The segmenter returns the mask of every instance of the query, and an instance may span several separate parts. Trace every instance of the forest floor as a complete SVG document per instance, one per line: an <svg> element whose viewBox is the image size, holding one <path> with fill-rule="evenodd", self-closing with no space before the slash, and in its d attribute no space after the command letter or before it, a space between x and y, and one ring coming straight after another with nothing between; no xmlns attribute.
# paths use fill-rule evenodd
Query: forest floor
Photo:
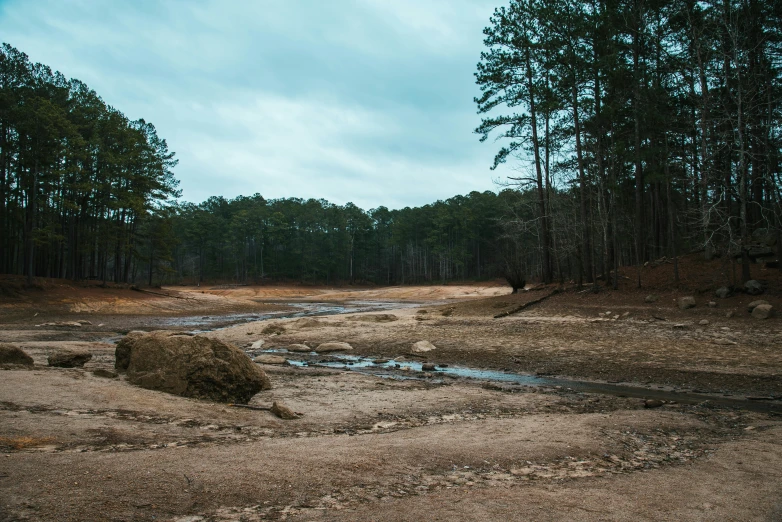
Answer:
<svg viewBox="0 0 782 522"><path fill-rule="evenodd" d="M778 315L756 321L745 310L752 296L713 297L713 289L731 279L720 264L683 263L680 286L671 285L669 263L642 269L643 290L634 290L635 270L625 271L621 290L582 291L570 286L553 295L554 286L537 286L513 296L501 283L434 286L349 288L258 286L169 287L146 293L124 288L39 280L39 288L25 289L14 277L0 280L0 342L14 342L35 358L34 370L0 370L0 520L99 520L244 520L782 520L782 291L778 272L753 267ZM267 350L290 359L295 365L264 365L274 389L257 394L249 404L263 407L279 400L304 416L296 420L281 420L264 411L243 409L137 388L121 378L98 377L93 371L114 368L114 341L131 329L195 330L228 341L255 355ZM45 357L54 350L68 346L89 349L94 356L83 369L48 368ZM314 346L327 340L351 343L350 357L284 352L294 342ZM688 294L696 297L697 307L680 311L675 300ZM412 353L411 344L424 339L436 345L432 352ZM644 408L646 397L665 400L662 407ZM49 323L87 320L82 326L45 326ZM543 296L539 304L495 319ZM424 361L439 366L435 372L418 371ZM321 310L328 315L300 317ZM249 348L262 339L262 349Z"/></svg>

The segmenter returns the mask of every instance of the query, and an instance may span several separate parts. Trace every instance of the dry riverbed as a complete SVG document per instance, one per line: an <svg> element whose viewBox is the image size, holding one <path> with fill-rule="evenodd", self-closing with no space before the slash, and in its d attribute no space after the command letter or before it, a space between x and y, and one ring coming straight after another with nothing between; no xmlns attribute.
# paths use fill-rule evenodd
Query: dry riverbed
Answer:
<svg viewBox="0 0 782 522"><path fill-rule="evenodd" d="M782 515L782 323L778 317L756 322L745 313L747 297L735 297L681 312L674 304L677 294L661 294L658 302L646 304L642 293L557 294L516 314L493 318L551 292L543 287L511 297L501 285L351 289L272 287L163 288L158 296L124 289L53 290L36 295L24 294L0 301L0 341L20 345L37 362L33 370L0 370L0 520L180 520L779 520ZM278 400L304 416L296 420L282 421L268 412L238 408L144 390L97 371L114 368L114 340L131 329L213 330L205 334L232 342L253 356L268 352L308 366L263 365L275 387L255 396L249 405L266 406ZM647 409L641 396L548 382L544 379L565 379L665 393L682 399ZM328 340L351 343L354 360L379 360L383 371L332 355L285 351L293 344L317 345ZM87 348L94 356L81 370L46 367L47 355L63 347ZM526 376L532 380L468 379L445 371L454 367ZM315 312L318 306L347 314L305 317L289 315ZM416 354L411 347L417 341L430 341L436 349ZM81 326L35 326L77 320L90 322ZM416 372L422 362L437 365L435 372ZM740 404L768 404L766 411L754 411ZM719 404L719 397L739 402L739 407ZM773 296L763 296L779 309L780 301Z"/></svg>

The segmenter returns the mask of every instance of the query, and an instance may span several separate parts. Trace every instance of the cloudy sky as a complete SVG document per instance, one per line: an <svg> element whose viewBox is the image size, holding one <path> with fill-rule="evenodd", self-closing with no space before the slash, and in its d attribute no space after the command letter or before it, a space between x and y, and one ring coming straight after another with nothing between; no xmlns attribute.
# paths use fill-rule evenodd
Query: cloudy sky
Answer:
<svg viewBox="0 0 782 522"><path fill-rule="evenodd" d="M498 143L481 143L472 131L480 121L472 98L478 94L473 75L482 47L482 31L499 0L156 0L0 0L0 39L68 76L82 80L131 119L142 118L153 123L180 160L176 173L185 200L199 202L213 195L324 198L341 205L349 201L367 209L383 205L392 208L419 205L475 190L496 189L493 181L508 174L508 169L489 170Z"/></svg>

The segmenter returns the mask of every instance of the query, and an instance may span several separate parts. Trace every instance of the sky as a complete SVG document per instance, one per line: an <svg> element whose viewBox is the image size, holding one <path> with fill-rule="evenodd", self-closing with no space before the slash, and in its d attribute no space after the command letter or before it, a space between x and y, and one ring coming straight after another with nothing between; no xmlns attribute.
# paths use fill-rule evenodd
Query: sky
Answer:
<svg viewBox="0 0 782 522"><path fill-rule="evenodd" d="M512 166L489 170L500 143L480 141L474 131L480 121L473 98L480 93L473 76L483 48L483 30L499 0L167 0L0 0L0 38L39 62L86 83L106 101L132 119L142 118L154 124L180 162L175 171L185 201L200 202L216 194L228 198L259 193L268 199L286 197L323 198L340 205L351 202L363 208L417 206L471 191L495 190Z"/></svg>

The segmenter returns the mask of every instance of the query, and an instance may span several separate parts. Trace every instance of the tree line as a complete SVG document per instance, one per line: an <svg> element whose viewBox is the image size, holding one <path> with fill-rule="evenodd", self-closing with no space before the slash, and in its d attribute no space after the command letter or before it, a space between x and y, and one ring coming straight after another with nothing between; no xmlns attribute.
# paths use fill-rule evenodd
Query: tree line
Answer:
<svg viewBox="0 0 782 522"><path fill-rule="evenodd" d="M31 63L26 55L6 43L0 49L0 273L24 274L30 280L35 276L127 282L136 279L146 266L141 261L153 258L155 218L168 198L179 196L172 170L176 162L165 141L158 136L153 125L142 119L131 121L118 110L108 105L82 81L70 80L40 63Z"/></svg>
<svg viewBox="0 0 782 522"><path fill-rule="evenodd" d="M215 196L199 204L177 201L176 160L152 125L143 120L131 121L77 80L68 80L5 44L0 57L0 273L153 284L212 281L251 283L275 280L399 284L506 277L516 289L529 279L618 285L618 267L638 266L637 285L642 285L640 265L665 255L673 259L676 279L678 254L694 250L740 262L746 280L751 262L777 260L782 243L782 181L780 177L782 96L782 6L762 0L513 0L491 16L475 78L482 94L475 100L482 122L476 130L482 141L497 137L502 144L492 167L512 160L516 172L501 191L474 192L415 208L366 210L315 199L265 199L259 194L231 199Z"/></svg>
<svg viewBox="0 0 782 522"><path fill-rule="evenodd" d="M520 227L535 228L537 239L529 246L527 259L545 282L562 273L562 262L573 264L578 281L609 280L619 266L638 265L664 255L675 259L683 249L702 249L708 258L740 259L743 279L748 279L751 261L778 258L782 240L780 178L782 95L782 3L761 0L512 0L508 6L496 9L485 31L485 48L475 74L482 93L475 101L483 119L476 131L483 141L492 136L504 142L495 158L494 167L511 159L519 161L518 175L512 180L522 189L534 193L537 212L533 221L515 220Z"/></svg>

